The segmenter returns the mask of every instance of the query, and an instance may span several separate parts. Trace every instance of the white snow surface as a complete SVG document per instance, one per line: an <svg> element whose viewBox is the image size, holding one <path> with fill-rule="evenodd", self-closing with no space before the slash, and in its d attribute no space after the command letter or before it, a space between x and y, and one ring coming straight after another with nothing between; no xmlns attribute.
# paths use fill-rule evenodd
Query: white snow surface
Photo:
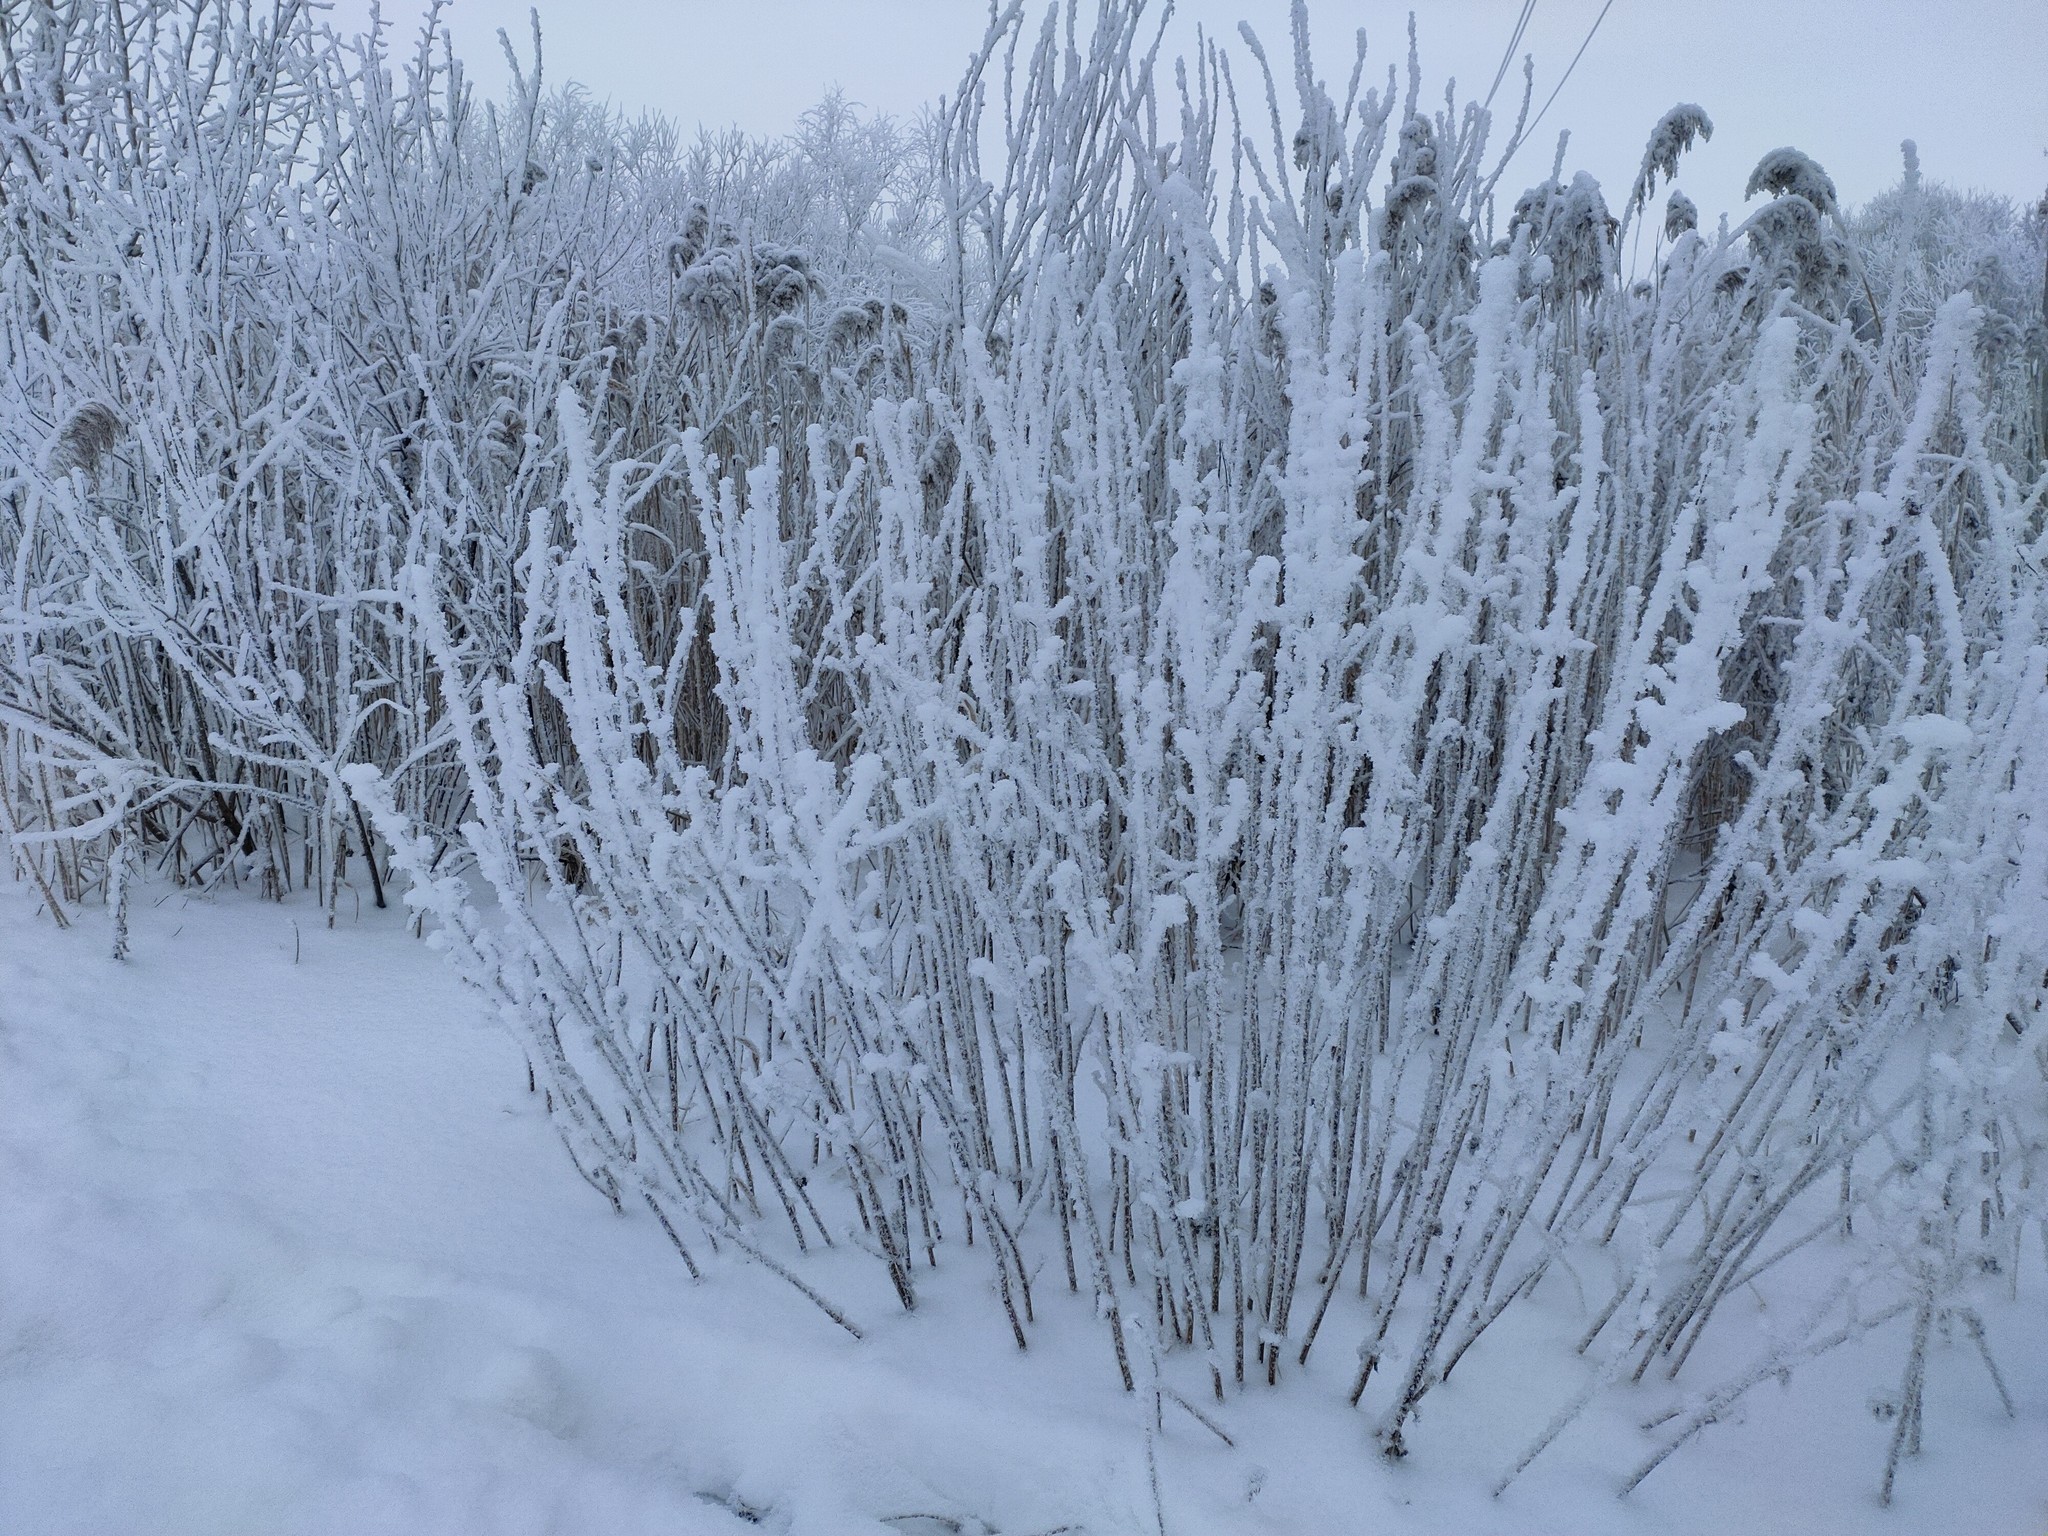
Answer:
<svg viewBox="0 0 2048 1536"><path fill-rule="evenodd" d="M694 1285L651 1217L619 1217L578 1178L527 1083L519 1050L395 912L346 913L332 932L311 907L151 890L136 905L133 958L111 962L103 912L58 931L20 887L0 886L0 1533L739 1533L1112 1533L1157 1531L1138 1403L1121 1393L1099 1329L1043 1275L1039 1329L1023 1355L994 1324L974 1255L950 1257L913 1315L899 1311L858 1254L804 1268L868 1329L856 1343L771 1276L727 1255ZM1868 1405L1897 1388L1902 1336L1887 1331L1753 1394L1623 1501L1613 1489L1654 1443L1638 1426L1679 1388L1604 1399L1498 1500L1485 1490L1580 1383L1561 1344L1583 1324L1569 1276L1541 1291L1555 1329L1487 1336L1485 1367L1434 1392L1407 1461L1386 1463L1342 1401L1352 1361L1341 1337L1289 1380L1201 1404L1235 1445L1172 1409L1158 1448L1166 1528L1173 1533L1893 1533L2035 1536L2048 1528L2048 1309L2037 1264L1988 1323L2019 1414L2008 1421L1967 1339L1941 1348L1931 1370L1925 1453L1907 1463L1890 1510L1875 1495L1889 1428ZM1739 1360L1732 1351L1688 1368L1697 1388ZM1770 1311L1759 1293L1748 1324L1767 1337Z"/></svg>

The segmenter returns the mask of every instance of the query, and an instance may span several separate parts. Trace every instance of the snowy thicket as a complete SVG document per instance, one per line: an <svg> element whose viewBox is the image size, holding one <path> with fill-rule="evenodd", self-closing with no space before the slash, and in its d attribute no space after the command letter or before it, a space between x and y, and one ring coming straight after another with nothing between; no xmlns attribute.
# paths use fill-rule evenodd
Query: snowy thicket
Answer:
<svg viewBox="0 0 2048 1536"><path fill-rule="evenodd" d="M1690 105L1659 122L1619 216L1587 176L1501 184L1502 128L1476 107L1424 103L1418 67L1323 85L1298 12L1292 58L1217 49L1169 69L1139 4L999 19L954 101L916 132L826 102L785 142L677 138L541 89L535 52L509 109L486 109L431 37L409 56L336 43L303 10L131 3L7 9L0 443L0 830L57 919L142 872L403 898L520 1035L576 1165L606 1199L664 1224L687 1265L732 1246L859 1325L805 1270L811 1248L867 1251L909 1308L928 1264L986 1265L992 1324L1030 1342L1036 1287L1092 1294L1113 1370L1159 1410L1355 1346L1354 1401L1396 1455L1422 1402L1496 1322L1554 1277L1584 1294L1585 1391L1680 1368L1725 1301L1792 1255L1823 1276L1745 1377L1705 1382L1659 1430L1667 1450L1798 1361L1893 1319L1906 1348L1891 1461L1915 1447L1930 1345L1953 1333L1999 1371L1973 1298L2039 1260L2048 940L2048 406L2040 217L1918 184L1845 212L1822 168L1789 148L1758 165L1747 220L1711 236L1671 180L1710 122Z"/></svg>

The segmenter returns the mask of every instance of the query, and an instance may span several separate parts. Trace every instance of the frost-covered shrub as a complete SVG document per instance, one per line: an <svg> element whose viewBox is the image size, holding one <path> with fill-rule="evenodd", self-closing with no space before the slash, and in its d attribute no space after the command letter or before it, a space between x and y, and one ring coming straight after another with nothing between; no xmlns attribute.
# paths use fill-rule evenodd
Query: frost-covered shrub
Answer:
<svg viewBox="0 0 2048 1536"><path fill-rule="evenodd" d="M1420 75L1332 95L1298 35L1289 92L1248 37L1258 114L1214 48L1161 91L1135 4L1106 4L1086 38L999 17L946 118L912 135L827 103L786 142L675 138L523 79L506 114L480 113L435 52L348 51L301 16L272 36L202 6L192 64L131 136L118 38L49 31L9 106L0 533L0 787L12 852L59 912L147 849L184 877L311 881L328 903L369 851L522 1041L575 1164L605 1199L659 1221L693 1271L730 1245L860 1329L804 1261L824 1245L866 1252L905 1308L932 1264L986 1265L997 1325L1028 1346L1045 1285L1092 1296L1117 1378L1161 1403L1287 1372L1341 1337L1383 1450L1406 1451L1419 1407L1454 1368L1481 1373L1493 1324L1587 1276L1581 1348L1598 1383L1679 1373L1729 1297L1805 1254L1825 1280L1750 1373L1697 1389L1662 1426L1674 1447L1761 1379L1893 1318L1908 1339L1898 1452L1913 1444L1932 1338L1960 1323L2041 1218L2038 1030L2048 958L2042 474L2026 292L2040 230L1906 184L1897 211L1845 216L1810 160L1775 151L1753 185L1774 199L1723 243L1674 191L1651 281L1623 283L1623 233L1707 122L1683 107L1658 124L1620 221L1590 177L1557 175L1508 205L1481 109L1419 110Z"/></svg>
<svg viewBox="0 0 2048 1536"><path fill-rule="evenodd" d="M2008 199L1926 184L1920 179L1914 147L1906 144L1907 172L1900 185L1850 214L1847 227L1865 254L1865 266L1885 322L1924 335L1944 298L1966 290L1983 309L1976 339L1984 376L1988 431L2008 442L2007 452L2020 464L2048 456L2048 331L2042 306L2048 301L2048 197L2031 208L2017 208Z"/></svg>

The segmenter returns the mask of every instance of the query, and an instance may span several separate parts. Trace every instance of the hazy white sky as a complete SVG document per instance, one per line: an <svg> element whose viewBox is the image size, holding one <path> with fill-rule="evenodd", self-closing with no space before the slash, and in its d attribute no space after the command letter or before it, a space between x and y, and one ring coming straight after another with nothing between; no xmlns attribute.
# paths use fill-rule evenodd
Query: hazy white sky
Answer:
<svg viewBox="0 0 2048 1536"><path fill-rule="evenodd" d="M1633 177L1647 130L1671 104L1696 100L1716 122L1716 137L1682 163L1680 181L1706 216L1741 207L1743 183L1762 152L1785 143L1807 151L1832 174L1845 200L1858 202L1897 180L1900 139L1915 138L1928 176L2032 201L2048 189L2048 0L1616 0L1538 134L1506 179L1521 186L1545 175L1558 129L1573 130L1567 168L1592 170L1616 203ZM987 20L984 0L538 0L549 80L575 80L623 108L654 108L681 121L778 133L834 83L865 106L902 115L952 89ZM1457 78L1460 98L1485 94L1522 5L1516 0L1309 0L1319 73L1339 84L1348 75L1355 29L1367 29L1371 74L1404 61L1406 15L1417 12L1426 89L1439 101L1446 77ZM499 93L507 76L495 35L501 27L526 51L530 0L453 0L444 14L460 55L485 91ZM1522 51L1535 53L1539 105L1585 39L1603 0L1538 0ZM1235 40L1235 22L1249 19L1278 65L1286 54L1288 0L1179 0L1174 32L1191 43L1196 24ZM361 27L371 0L335 0L334 21L345 30ZM412 28L422 0L384 0L384 15ZM1514 110L1505 86L1495 111Z"/></svg>

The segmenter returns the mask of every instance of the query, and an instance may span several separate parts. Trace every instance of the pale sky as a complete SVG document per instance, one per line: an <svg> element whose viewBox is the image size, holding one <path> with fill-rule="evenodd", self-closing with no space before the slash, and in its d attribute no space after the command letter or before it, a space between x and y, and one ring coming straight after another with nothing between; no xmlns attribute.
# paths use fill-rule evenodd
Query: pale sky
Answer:
<svg viewBox="0 0 2048 1536"><path fill-rule="evenodd" d="M1670 105L1695 100L1715 120L1716 137L1682 162L1680 180L1709 225L1720 210L1740 214L1744 181L1765 150L1789 143L1820 161L1852 204L1897 181L1901 139L1915 138L1928 177L2033 201L2048 189L2048 0L1615 0L1582 60L1506 179L1518 189L1547 175L1558 129L1573 130L1567 170L1591 170L1617 206L1633 178L1648 130ZM654 108L687 125L738 125L755 134L779 133L833 84L871 109L904 115L952 90L988 15L983 0L539 0L548 80L572 80L625 109ZM1370 79L1405 61L1407 13L1417 12L1427 98L1440 102L1445 78L1456 77L1461 100L1486 93L1522 5L1520 0L1309 0L1319 74L1338 87L1348 75L1356 28L1368 31ZM496 96L507 78L495 33L503 27L526 52L530 0L453 0L444 17L479 87ZM1604 0L1538 0L1521 51L1535 53L1539 106L1583 43ZM1198 24L1235 42L1235 22L1250 20L1278 68L1288 59L1287 0L1179 0L1174 32L1189 43ZM360 28L371 0L335 0L337 27ZM1519 82L1519 58L1495 105L1504 137ZM385 16L412 28L421 0L385 0ZM1250 61L1239 57L1241 94Z"/></svg>

